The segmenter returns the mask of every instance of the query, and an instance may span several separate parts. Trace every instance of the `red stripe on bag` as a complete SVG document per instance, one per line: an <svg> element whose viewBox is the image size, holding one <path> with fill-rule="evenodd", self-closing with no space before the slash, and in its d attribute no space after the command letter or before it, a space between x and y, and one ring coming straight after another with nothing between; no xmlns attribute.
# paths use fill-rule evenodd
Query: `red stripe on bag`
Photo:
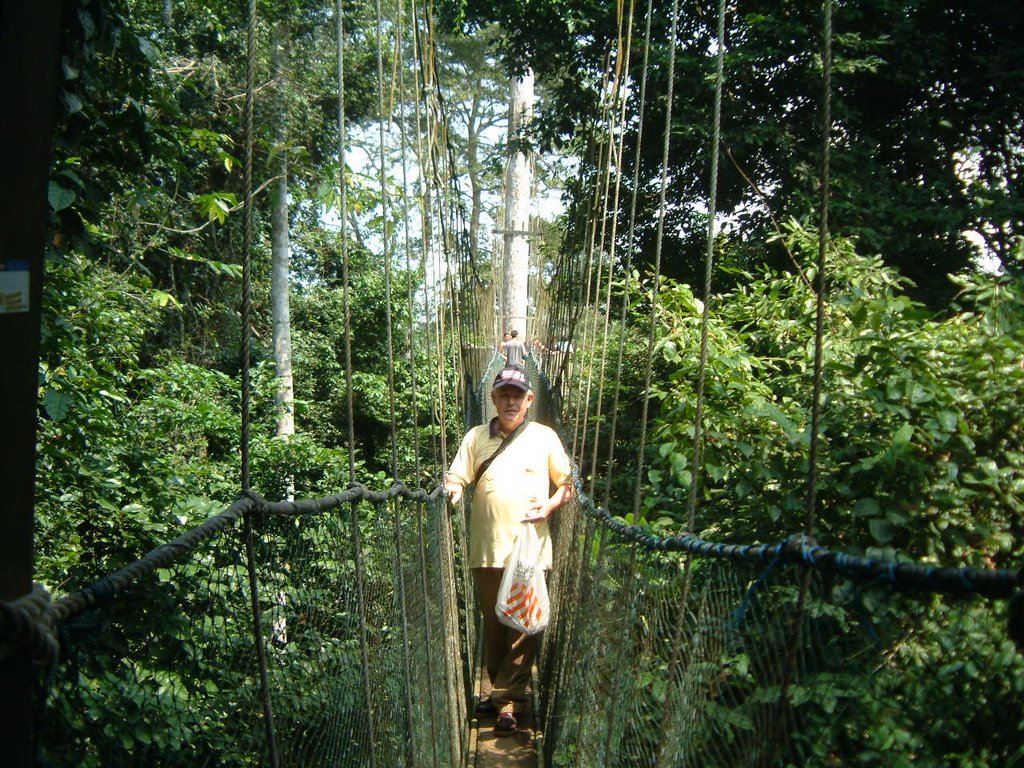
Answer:
<svg viewBox="0 0 1024 768"><path fill-rule="evenodd" d="M502 612L507 616L517 618L524 627L528 628L539 618L541 613L538 599L532 587L528 585L518 583L511 586L508 605Z"/></svg>

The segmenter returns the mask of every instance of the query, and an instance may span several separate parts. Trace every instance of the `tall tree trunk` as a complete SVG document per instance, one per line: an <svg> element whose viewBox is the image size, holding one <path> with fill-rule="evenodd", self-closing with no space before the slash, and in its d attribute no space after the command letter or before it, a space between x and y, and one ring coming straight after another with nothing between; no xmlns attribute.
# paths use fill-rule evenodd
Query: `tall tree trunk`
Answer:
<svg viewBox="0 0 1024 768"><path fill-rule="evenodd" d="M294 411L294 397L290 334L290 233L288 199L288 122L287 77L289 33L286 21L275 26L272 57L272 64L277 86L275 125L275 143L278 148L279 165L272 198L271 223L272 268L271 275L271 299L275 372L277 384L275 399L277 410L277 436L286 439L295 434ZM276 643L288 643L288 630L286 619L281 615L273 621L271 635ZM293 501L295 494L294 475L288 475L286 479L286 498ZM287 595L280 590L276 597L277 605L284 606L287 602Z"/></svg>
<svg viewBox="0 0 1024 768"><path fill-rule="evenodd" d="M291 358L289 289L290 285L290 241L288 199L287 104L285 85L288 33L283 22L276 27L273 54L273 64L279 91L275 140L280 148L278 176L273 197L271 221L272 259L271 294L275 372L277 380L276 403L278 411L277 435L286 437L294 434L294 394Z"/></svg>
<svg viewBox="0 0 1024 768"><path fill-rule="evenodd" d="M509 156L505 179L504 290L502 309L506 330L518 329L520 338L526 340L529 329L527 329L529 253L530 246L528 237L531 189L532 185L532 154L525 132L533 112L534 82L532 71L528 71L522 78L512 78L510 91L509 142Z"/></svg>
<svg viewBox="0 0 1024 768"><path fill-rule="evenodd" d="M472 103L467 120L466 166L471 189L471 207L469 221L469 249L474 264L479 268L479 245L478 241L482 208L482 196L481 171L479 157L479 124L478 115L481 96L478 90L472 96Z"/></svg>

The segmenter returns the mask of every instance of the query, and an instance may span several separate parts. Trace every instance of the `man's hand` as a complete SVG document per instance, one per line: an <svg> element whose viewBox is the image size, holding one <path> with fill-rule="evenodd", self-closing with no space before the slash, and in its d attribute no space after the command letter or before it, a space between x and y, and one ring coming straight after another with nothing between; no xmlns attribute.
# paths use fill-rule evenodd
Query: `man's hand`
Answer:
<svg viewBox="0 0 1024 768"><path fill-rule="evenodd" d="M527 523L538 523L544 521L556 510L569 501L572 497L572 487L570 483L565 483L557 489L553 496L544 501L539 501L532 505L530 507L522 522Z"/></svg>
<svg viewBox="0 0 1024 768"><path fill-rule="evenodd" d="M538 502L530 507L523 519L522 522L527 523L538 523L546 520L549 515L551 510L549 506L548 502Z"/></svg>
<svg viewBox="0 0 1024 768"><path fill-rule="evenodd" d="M450 482L445 482L445 490L448 495L450 501L453 505L458 504L462 497L463 493L463 488L461 484Z"/></svg>

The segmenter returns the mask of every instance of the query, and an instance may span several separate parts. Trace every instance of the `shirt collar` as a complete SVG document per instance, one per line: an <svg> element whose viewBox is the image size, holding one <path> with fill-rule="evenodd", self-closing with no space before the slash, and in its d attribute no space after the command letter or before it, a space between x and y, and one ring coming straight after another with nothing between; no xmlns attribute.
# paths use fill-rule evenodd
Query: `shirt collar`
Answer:
<svg viewBox="0 0 1024 768"><path fill-rule="evenodd" d="M498 417L494 416L489 423L489 436L492 438L501 436L500 423ZM521 424L525 424L528 420L527 417Z"/></svg>

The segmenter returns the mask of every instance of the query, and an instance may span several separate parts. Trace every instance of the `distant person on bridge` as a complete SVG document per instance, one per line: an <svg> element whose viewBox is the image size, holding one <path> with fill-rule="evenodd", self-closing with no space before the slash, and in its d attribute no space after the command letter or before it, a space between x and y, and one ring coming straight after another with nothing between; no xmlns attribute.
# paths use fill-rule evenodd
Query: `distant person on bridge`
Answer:
<svg viewBox="0 0 1024 768"><path fill-rule="evenodd" d="M573 497L571 464L557 434L549 427L527 420L527 412L536 397L522 367L506 367L497 374L490 394L498 415L487 424L475 427L466 434L446 476L445 489L453 505L459 503L467 486L475 486L469 528L469 566L472 570L484 626L484 660L492 688L491 696L480 701L476 709L478 716L497 715L495 734L508 735L517 731L516 709L528 699L532 666L539 635L525 635L501 623L494 611L506 561L510 556L521 522L534 523L543 544L541 560L546 570L551 565L552 551L548 517Z"/></svg>
<svg viewBox="0 0 1024 768"><path fill-rule="evenodd" d="M510 332L510 337L504 344L503 352L507 367L521 367L524 361L526 350L524 342L518 338L518 330L512 329Z"/></svg>

